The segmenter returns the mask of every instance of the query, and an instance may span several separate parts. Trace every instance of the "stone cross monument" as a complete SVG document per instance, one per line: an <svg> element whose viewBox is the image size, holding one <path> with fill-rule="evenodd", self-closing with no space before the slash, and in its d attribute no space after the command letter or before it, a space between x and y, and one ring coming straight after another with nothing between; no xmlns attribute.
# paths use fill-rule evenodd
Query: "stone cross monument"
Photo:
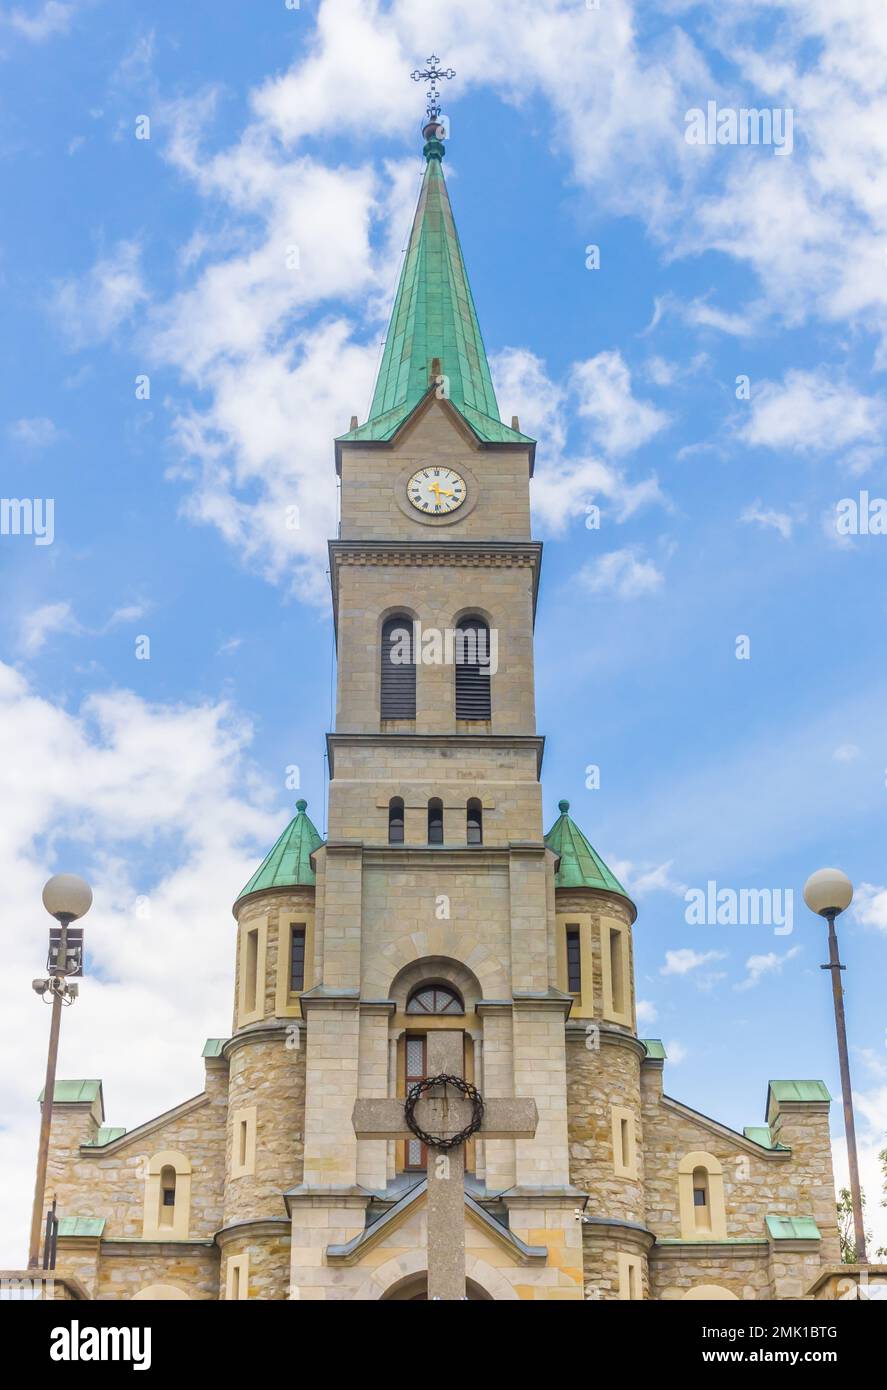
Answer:
<svg viewBox="0 0 887 1390"><path fill-rule="evenodd" d="M427 1237L428 1300L462 1300L466 1297L464 1221L464 1144L441 1152L428 1152ZM485 1099L483 1119L477 1134L488 1139L531 1138L535 1133L538 1119L536 1103L531 1099ZM405 1119L403 1099L357 1099L353 1113L354 1130L359 1139L398 1139L414 1137ZM438 1095L423 1096L416 1104L416 1120L425 1132L445 1138L461 1132L471 1119L472 1104L461 1096L446 1095L442 1086ZM428 1033L427 1048L428 1076L460 1075L463 1061L463 1032L452 1030L435 1030Z"/></svg>

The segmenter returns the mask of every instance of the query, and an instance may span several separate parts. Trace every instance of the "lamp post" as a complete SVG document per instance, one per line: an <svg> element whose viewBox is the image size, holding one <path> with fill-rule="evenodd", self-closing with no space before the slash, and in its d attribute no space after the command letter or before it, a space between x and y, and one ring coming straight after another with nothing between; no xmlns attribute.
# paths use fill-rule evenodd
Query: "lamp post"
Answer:
<svg viewBox="0 0 887 1390"><path fill-rule="evenodd" d="M829 963L820 967L831 972L848 1160L855 1241L856 1263L867 1264L861 1192L860 1188L844 1006L843 989L840 972L846 968L840 963L835 918L848 907L853 897L853 884L840 869L826 868L813 873L804 884L804 897L808 907L828 921Z"/></svg>
<svg viewBox="0 0 887 1390"><path fill-rule="evenodd" d="M59 874L49 879L43 890L43 904L60 925L58 929L51 929L47 966L48 978L33 981L33 989L52 1005L46 1073L42 1104L35 1189L30 1236L28 1268L38 1268L48 1156L62 1005L73 1003L77 996L78 986L67 982L67 975L82 975L82 931L70 932L71 924L86 914L92 903L92 890L83 879L75 875Z"/></svg>

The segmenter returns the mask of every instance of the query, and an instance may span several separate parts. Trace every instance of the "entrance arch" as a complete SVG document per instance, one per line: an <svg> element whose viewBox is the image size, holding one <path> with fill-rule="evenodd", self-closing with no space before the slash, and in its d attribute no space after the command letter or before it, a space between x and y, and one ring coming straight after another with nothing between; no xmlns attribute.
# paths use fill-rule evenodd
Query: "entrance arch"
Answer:
<svg viewBox="0 0 887 1390"><path fill-rule="evenodd" d="M158 1301L189 1300L189 1294L176 1286L158 1283L147 1286L132 1296L132 1301L145 1300Z"/></svg>
<svg viewBox="0 0 887 1390"><path fill-rule="evenodd" d="M368 1275L355 1292L355 1301L408 1301L422 1296L427 1290L427 1258L424 1249L393 1257ZM471 1300L497 1301L516 1300L518 1296L510 1282L497 1269L483 1261L466 1255L466 1281Z"/></svg>
<svg viewBox="0 0 887 1390"><path fill-rule="evenodd" d="M738 1296L728 1289L722 1286L711 1284L701 1284L691 1287L683 1296L683 1301L717 1301L738 1300Z"/></svg>
<svg viewBox="0 0 887 1390"><path fill-rule="evenodd" d="M421 1272L405 1278L394 1285L383 1295L381 1301L428 1301L427 1284L427 1273ZM472 1280L466 1280L466 1289L469 1301L492 1301L492 1296Z"/></svg>

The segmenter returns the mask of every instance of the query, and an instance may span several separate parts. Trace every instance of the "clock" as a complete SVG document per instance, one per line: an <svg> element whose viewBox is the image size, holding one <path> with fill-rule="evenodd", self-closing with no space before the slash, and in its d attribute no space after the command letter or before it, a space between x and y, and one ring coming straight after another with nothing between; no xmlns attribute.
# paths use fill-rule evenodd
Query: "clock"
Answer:
<svg viewBox="0 0 887 1390"><path fill-rule="evenodd" d="M442 516L452 513L465 502L467 494L466 481L454 470L445 466L427 465L413 473L407 483L407 496L412 506L424 514L431 516Z"/></svg>

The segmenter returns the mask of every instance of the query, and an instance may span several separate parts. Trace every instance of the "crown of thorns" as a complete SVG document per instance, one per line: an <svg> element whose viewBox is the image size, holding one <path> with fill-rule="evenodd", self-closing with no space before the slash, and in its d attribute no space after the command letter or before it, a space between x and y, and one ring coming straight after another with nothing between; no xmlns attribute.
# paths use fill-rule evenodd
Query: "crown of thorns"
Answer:
<svg viewBox="0 0 887 1390"><path fill-rule="evenodd" d="M464 1143L480 1128L484 1113L484 1102L480 1093L473 1084L455 1075L441 1074L415 1083L408 1091L404 1107L406 1124L417 1139L428 1147L440 1151L448 1151ZM446 1137L431 1135L422 1129L415 1117L415 1107L422 1096L433 1088L439 1086L449 1086L459 1091L472 1105L472 1114L468 1124L459 1133Z"/></svg>

